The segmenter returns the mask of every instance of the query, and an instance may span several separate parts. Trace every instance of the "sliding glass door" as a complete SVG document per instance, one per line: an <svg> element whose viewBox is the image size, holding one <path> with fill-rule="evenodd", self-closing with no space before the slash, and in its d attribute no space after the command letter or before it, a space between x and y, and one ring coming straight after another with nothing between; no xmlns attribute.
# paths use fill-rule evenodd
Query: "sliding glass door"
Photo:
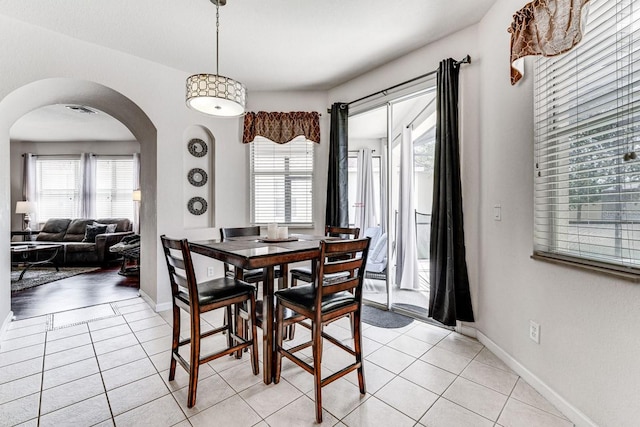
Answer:
<svg viewBox="0 0 640 427"><path fill-rule="evenodd" d="M367 302L426 318L429 295L429 261L430 223L433 183L433 164L435 140L435 81L426 84L416 91L367 109L355 110L349 118L349 180L350 224L361 227L361 236L367 235L373 239L365 278L364 297ZM367 197L367 171L373 184L373 197ZM369 157L366 150L371 150Z"/></svg>

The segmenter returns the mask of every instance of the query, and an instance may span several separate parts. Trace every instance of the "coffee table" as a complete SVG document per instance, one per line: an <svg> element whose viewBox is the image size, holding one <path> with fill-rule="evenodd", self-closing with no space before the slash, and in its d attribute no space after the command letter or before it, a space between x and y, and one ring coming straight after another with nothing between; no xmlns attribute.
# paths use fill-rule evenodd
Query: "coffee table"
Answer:
<svg viewBox="0 0 640 427"><path fill-rule="evenodd" d="M18 242L16 243L11 243L11 248L12 264L24 264L25 266L18 279L18 281L22 280L24 275L27 270L34 266L39 266L47 264L52 264L58 272L59 268L55 259L60 249L64 245L56 244L26 244ZM20 261L14 261L14 257L21 258ZM41 259L40 253L46 259Z"/></svg>

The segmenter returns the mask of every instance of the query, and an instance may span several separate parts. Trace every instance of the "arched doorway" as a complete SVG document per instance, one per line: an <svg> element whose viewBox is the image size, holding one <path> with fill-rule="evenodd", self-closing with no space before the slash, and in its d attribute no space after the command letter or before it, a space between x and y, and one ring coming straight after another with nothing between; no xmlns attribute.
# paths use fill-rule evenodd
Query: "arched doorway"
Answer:
<svg viewBox="0 0 640 427"><path fill-rule="evenodd" d="M0 234L9 235L11 213L9 184L10 178L9 158L10 146L9 130L18 119L28 112L47 105L64 103L90 106L101 110L119 121L128 128L140 144L140 186L144 196L140 207L141 229L140 291L153 301L157 301L157 241L156 199L157 171L157 132L156 128L144 111L128 98L115 90L94 82L65 78L51 78L30 83L15 90L4 98L0 103L0 182L7 184L0 186ZM0 286L0 321L4 320L10 311L10 285ZM0 262L0 276L9 281L9 256L8 245L0 245L0 259L8 262Z"/></svg>

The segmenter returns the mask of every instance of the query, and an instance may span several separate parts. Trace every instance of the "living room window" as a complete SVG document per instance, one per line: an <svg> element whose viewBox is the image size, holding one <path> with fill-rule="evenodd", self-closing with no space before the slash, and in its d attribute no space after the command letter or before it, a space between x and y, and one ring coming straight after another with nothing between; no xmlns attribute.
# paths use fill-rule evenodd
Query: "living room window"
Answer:
<svg viewBox="0 0 640 427"><path fill-rule="evenodd" d="M95 218L126 218L133 219L133 213L134 205L132 199L134 176L134 162L132 156L112 156L90 155L95 161L93 166L83 165L80 156L47 156L37 155L35 159L35 185L37 208L37 223L43 223L52 218L77 218L82 217L83 203L94 206L90 209ZM82 183L84 178L85 185L90 182L88 190L83 197ZM90 174L93 179L86 179L85 174Z"/></svg>
<svg viewBox="0 0 640 427"><path fill-rule="evenodd" d="M536 61L534 89L535 101L535 149L534 254L552 258L638 274L640 265L640 160L636 153L640 152L640 95L637 89L640 82L640 71L637 39L640 35L640 0L591 1L583 41L568 54L552 58L542 58Z"/></svg>
<svg viewBox="0 0 640 427"><path fill-rule="evenodd" d="M256 224L265 224L276 222L283 225L304 226L313 226L313 197L312 185L313 181L313 156L315 143L300 136L285 144L278 144L264 137L256 136L254 140L250 145L250 187L251 223Z"/></svg>
<svg viewBox="0 0 640 427"><path fill-rule="evenodd" d="M36 167L36 192L38 213L38 221L43 222L50 218L75 218L79 216L80 206L79 196L80 192L80 159L67 157L46 157L38 156L35 161Z"/></svg>
<svg viewBox="0 0 640 427"><path fill-rule="evenodd" d="M133 162L131 158L106 157L100 156L96 161L96 218L133 218L133 206L132 202L133 182Z"/></svg>

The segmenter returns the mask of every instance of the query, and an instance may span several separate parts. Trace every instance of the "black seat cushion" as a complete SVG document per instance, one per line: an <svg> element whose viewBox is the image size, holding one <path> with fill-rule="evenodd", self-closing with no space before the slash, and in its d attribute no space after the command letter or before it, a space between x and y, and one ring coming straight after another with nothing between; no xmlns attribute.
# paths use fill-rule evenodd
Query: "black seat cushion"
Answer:
<svg viewBox="0 0 640 427"><path fill-rule="evenodd" d="M310 310L314 309L315 297L316 293L313 285L303 285L281 290L276 292L275 295L279 298L290 303ZM351 304L355 302L355 296L351 293L347 291L343 291L337 293L324 296L321 305L321 311L326 312Z"/></svg>
<svg viewBox="0 0 640 427"><path fill-rule="evenodd" d="M261 282L263 279L263 269L259 268L261 269L257 269L245 270L243 272L243 280L250 283ZM281 273L278 265L274 269L274 276L277 278L281 277ZM233 278L235 275L234 271L229 271L226 276Z"/></svg>
<svg viewBox="0 0 640 427"><path fill-rule="evenodd" d="M307 281L311 281L312 270L311 267L299 267L291 269L291 274L296 276L308 278L307 277L310 279Z"/></svg>
<svg viewBox="0 0 640 427"><path fill-rule="evenodd" d="M310 267L298 267L300 268L295 268L291 270L291 275L299 280L307 282L313 282L313 278ZM331 281L346 277L350 274L347 272L339 272L341 273L324 274L325 281Z"/></svg>
<svg viewBox="0 0 640 427"><path fill-rule="evenodd" d="M232 278L224 277L197 284L198 290L200 305L205 305L214 302L218 302L222 300L244 295L250 294L255 291L255 287L247 283ZM189 305L189 298L188 293L181 289L176 297Z"/></svg>

